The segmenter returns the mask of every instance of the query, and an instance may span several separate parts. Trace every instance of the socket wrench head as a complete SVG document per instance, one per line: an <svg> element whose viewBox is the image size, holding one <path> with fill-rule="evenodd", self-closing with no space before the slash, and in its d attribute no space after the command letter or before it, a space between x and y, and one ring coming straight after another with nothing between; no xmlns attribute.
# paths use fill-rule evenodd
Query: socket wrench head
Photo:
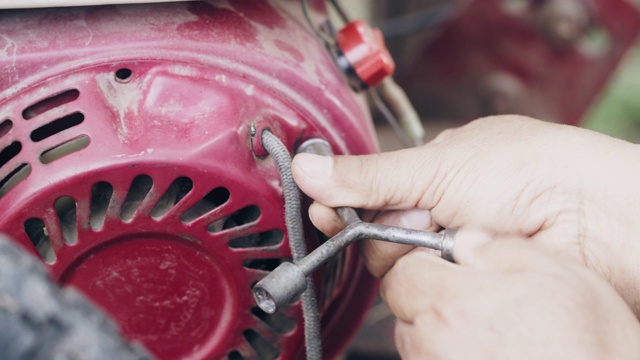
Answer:
<svg viewBox="0 0 640 360"><path fill-rule="evenodd" d="M451 229L445 229L442 234L441 257L446 260L453 262L455 262L454 255L454 249L455 237L457 233L457 230Z"/></svg>
<svg viewBox="0 0 640 360"><path fill-rule="evenodd" d="M306 290L307 286L306 276L294 263L286 262L281 264L267 276L258 282L253 288L253 296L258 306L265 312L271 314L275 313L277 309L290 303L298 296Z"/></svg>

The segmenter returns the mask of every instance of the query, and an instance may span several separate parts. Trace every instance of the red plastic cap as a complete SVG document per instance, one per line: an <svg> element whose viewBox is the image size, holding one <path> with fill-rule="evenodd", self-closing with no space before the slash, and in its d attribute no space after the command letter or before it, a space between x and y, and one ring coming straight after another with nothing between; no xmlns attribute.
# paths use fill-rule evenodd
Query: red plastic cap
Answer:
<svg viewBox="0 0 640 360"><path fill-rule="evenodd" d="M395 68L395 64L384 42L383 36L380 30L371 28L368 24L360 20L356 20L349 23L342 29L338 33L336 38L338 46L351 66L362 82L368 86L375 86L386 77L393 74Z"/></svg>

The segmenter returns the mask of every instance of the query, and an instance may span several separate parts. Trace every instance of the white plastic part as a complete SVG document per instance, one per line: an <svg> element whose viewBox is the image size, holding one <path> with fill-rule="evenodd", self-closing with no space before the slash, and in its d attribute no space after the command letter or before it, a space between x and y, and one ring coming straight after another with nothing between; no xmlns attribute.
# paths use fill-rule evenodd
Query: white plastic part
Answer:
<svg viewBox="0 0 640 360"><path fill-rule="evenodd" d="M190 0L0 0L0 9L36 8L57 7L86 6L113 4L144 3L152 3L176 1L192 1Z"/></svg>
<svg viewBox="0 0 640 360"><path fill-rule="evenodd" d="M399 86L391 76L387 76L378 86L381 91L381 95L384 99L386 103L396 116L399 123L407 137L412 141L414 146L420 146L423 144L425 133L420 117L403 89Z"/></svg>

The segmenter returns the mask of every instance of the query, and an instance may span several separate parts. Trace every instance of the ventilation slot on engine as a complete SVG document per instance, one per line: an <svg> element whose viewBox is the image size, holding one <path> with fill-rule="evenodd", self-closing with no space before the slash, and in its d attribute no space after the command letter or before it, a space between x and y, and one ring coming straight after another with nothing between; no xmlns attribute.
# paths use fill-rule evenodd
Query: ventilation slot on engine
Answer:
<svg viewBox="0 0 640 360"><path fill-rule="evenodd" d="M15 141L1 151L0 152L0 168L1 168L19 154L22 149L22 145L19 141Z"/></svg>
<svg viewBox="0 0 640 360"><path fill-rule="evenodd" d="M8 192L16 186L23 180L31 173L31 167L28 163L24 163L19 165L11 172L6 176L0 180L0 198L7 194Z"/></svg>
<svg viewBox="0 0 640 360"><path fill-rule="evenodd" d="M0 179L0 198L29 175L31 168L27 163L22 163L18 165L5 176ZM0 173L4 167L20 153L22 149L22 143L15 141L0 151Z"/></svg>
<svg viewBox="0 0 640 360"><path fill-rule="evenodd" d="M151 214L154 219L158 219L163 216L181 200L193 189L193 184L192 180L186 177L180 177L173 181L173 182L152 210Z"/></svg>
<svg viewBox="0 0 640 360"><path fill-rule="evenodd" d="M267 325L278 333L283 334L289 333L295 328L296 324L295 319L286 316L279 312L277 312L274 314L268 314L263 311L258 307L254 307L251 309L251 313L258 318Z"/></svg>
<svg viewBox="0 0 640 360"><path fill-rule="evenodd" d="M182 215L181 220L186 223L192 222L194 220L208 213L222 205L228 201L230 196L229 192L226 188L220 187L215 189L210 192Z"/></svg>
<svg viewBox="0 0 640 360"><path fill-rule="evenodd" d="M229 229L252 223L258 220L261 214L260 209L256 206L248 206L234 213L227 217L218 220L208 225L207 230L211 233L215 233L220 231Z"/></svg>
<svg viewBox="0 0 640 360"><path fill-rule="evenodd" d="M32 131L30 137L32 141L37 142L41 141L47 138L66 130L76 126L80 124L84 121L84 114L77 112L55 120Z"/></svg>
<svg viewBox="0 0 640 360"><path fill-rule="evenodd" d="M30 106L23 111L22 115L25 120L31 119L39 115L55 108L74 101L78 98L80 94L78 90L74 89L70 89L61 93L45 99L38 102Z"/></svg>
<svg viewBox="0 0 640 360"><path fill-rule="evenodd" d="M30 174L31 168L29 164L23 163L18 165L4 177L0 179L0 198ZM15 141L0 151L0 170L19 154L22 149L22 143Z"/></svg>
<svg viewBox="0 0 640 360"><path fill-rule="evenodd" d="M148 175L139 175L133 180L122 207L120 218L124 221L129 221L132 219L142 202L147 196L153 185L153 180Z"/></svg>
<svg viewBox="0 0 640 360"><path fill-rule="evenodd" d="M272 230L256 234L252 234L245 236L237 238L232 239L229 243L229 248L245 248L266 247L275 246L279 244L283 241L284 236L282 232L278 230Z"/></svg>
<svg viewBox="0 0 640 360"><path fill-rule="evenodd" d="M265 360L272 360L277 358L279 354L278 349L273 346L270 342L265 339L259 334L255 331L250 329L244 331L243 335L256 352L256 359Z"/></svg>
<svg viewBox="0 0 640 360"><path fill-rule="evenodd" d="M90 227L96 231L101 229L104 224L111 199L113 193L113 189L112 185L106 182L98 182L92 187L91 198L91 204Z"/></svg>
<svg viewBox="0 0 640 360"><path fill-rule="evenodd" d="M57 199L54 205L57 214L61 229L64 242L69 245L72 245L76 243L78 239L76 214L77 208L76 201L72 198L68 196L64 196Z"/></svg>
<svg viewBox="0 0 640 360"><path fill-rule="evenodd" d="M47 150L43 152L40 156L40 161L44 164L48 164L65 156L70 154L81 150L85 148L89 145L90 141L89 137L86 134L81 136L65 142Z"/></svg>
<svg viewBox="0 0 640 360"><path fill-rule="evenodd" d="M13 127L13 123L11 120L7 119L0 123L0 138L9 133Z"/></svg>
<svg viewBox="0 0 640 360"><path fill-rule="evenodd" d="M54 251L46 228L43 220L36 218L31 218L24 223L25 232L41 257L46 263L50 264L54 263L56 259L56 255Z"/></svg>
<svg viewBox="0 0 640 360"><path fill-rule="evenodd" d="M290 261L280 258L267 258L265 259L248 259L243 263L244 267L251 269L265 271L272 271L281 264L285 261Z"/></svg>
<svg viewBox="0 0 640 360"><path fill-rule="evenodd" d="M245 358L237 351L233 351L228 354L228 360L244 360Z"/></svg>

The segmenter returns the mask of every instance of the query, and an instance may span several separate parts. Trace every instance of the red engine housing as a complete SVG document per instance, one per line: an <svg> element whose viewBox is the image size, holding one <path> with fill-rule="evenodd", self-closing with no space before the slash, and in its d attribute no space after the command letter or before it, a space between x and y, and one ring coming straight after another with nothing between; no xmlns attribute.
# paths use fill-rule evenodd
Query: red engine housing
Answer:
<svg viewBox="0 0 640 360"><path fill-rule="evenodd" d="M303 355L301 316L298 302L271 317L256 308L249 288L266 273L291 256L284 222L280 179L272 159L255 157L250 148L249 124L261 118L292 152L300 142L312 137L326 138L338 153L375 153L377 146L369 117L320 43L305 26L298 1L267 2L255 0L8 11L0 12L0 67L4 76L0 80L0 230L19 242L28 251L43 258L57 282L79 288L118 322L125 336L141 342L158 358L294 358ZM330 358L339 352L358 325L375 290L375 282L365 270L354 248L315 275L320 300L325 351ZM317 247L320 239L313 230L308 232L309 248Z"/></svg>

